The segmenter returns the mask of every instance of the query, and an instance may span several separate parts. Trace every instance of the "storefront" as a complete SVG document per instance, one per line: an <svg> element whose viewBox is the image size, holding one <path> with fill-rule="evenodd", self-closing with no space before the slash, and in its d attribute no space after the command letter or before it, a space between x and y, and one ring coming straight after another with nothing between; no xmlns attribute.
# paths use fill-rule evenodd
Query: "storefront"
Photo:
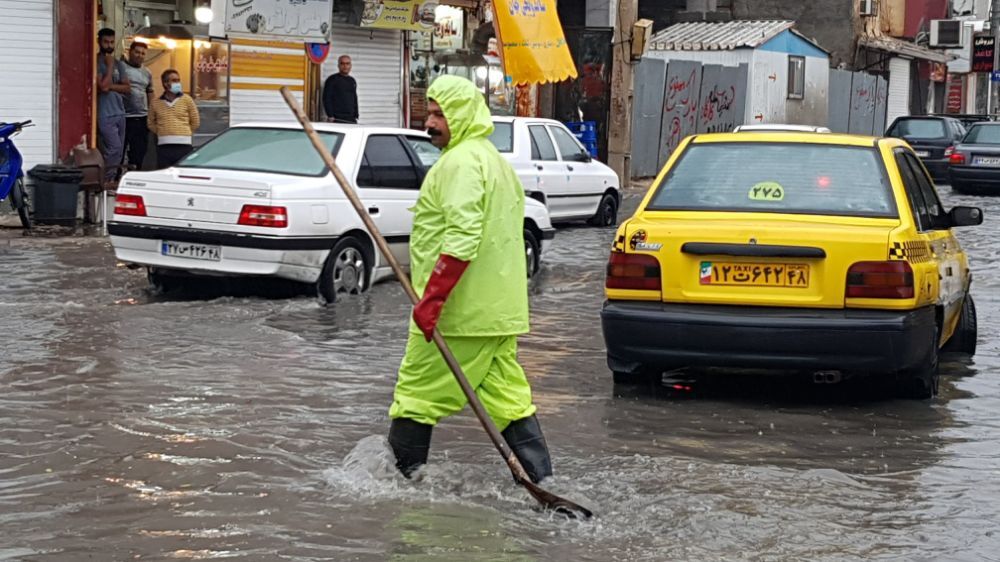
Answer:
<svg viewBox="0 0 1000 562"><path fill-rule="evenodd" d="M57 45L54 33L55 0L34 0L27 2L16 0L0 0L0 12L3 23L0 35L0 67L4 74L0 87L0 121L7 122L32 121L34 126L26 129L15 140L15 144L24 157L24 169L28 170L37 164L54 162L56 139L54 63Z"/></svg>
<svg viewBox="0 0 1000 562"><path fill-rule="evenodd" d="M344 55L350 56L353 61L351 75L356 80L358 88L359 122L366 125L398 127L403 125L403 59L404 55L403 32L395 29L364 28L344 23L334 23L331 30L330 52L321 69L321 78L318 87L322 85L329 76L338 73L338 58Z"/></svg>

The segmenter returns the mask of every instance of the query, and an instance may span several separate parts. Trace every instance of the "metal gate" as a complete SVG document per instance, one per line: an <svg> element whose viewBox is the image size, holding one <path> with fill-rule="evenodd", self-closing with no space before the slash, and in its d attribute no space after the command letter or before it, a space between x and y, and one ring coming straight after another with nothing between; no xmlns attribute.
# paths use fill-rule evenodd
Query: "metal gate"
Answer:
<svg viewBox="0 0 1000 562"><path fill-rule="evenodd" d="M706 65L692 61L673 61L644 57L637 67L634 75L632 157L632 176L637 177L655 176L685 136L700 133L731 131L734 127L743 123L747 90L747 65L734 66Z"/></svg>
<svg viewBox="0 0 1000 562"><path fill-rule="evenodd" d="M829 122L828 127L834 132L879 136L885 132L888 94L888 84L885 78L872 74L831 69L829 79Z"/></svg>

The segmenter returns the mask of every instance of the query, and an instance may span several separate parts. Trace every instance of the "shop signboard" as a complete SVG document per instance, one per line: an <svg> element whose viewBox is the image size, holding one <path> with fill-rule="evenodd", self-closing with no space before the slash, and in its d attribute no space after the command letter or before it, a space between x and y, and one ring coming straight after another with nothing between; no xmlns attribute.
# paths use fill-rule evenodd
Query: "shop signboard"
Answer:
<svg viewBox="0 0 1000 562"><path fill-rule="evenodd" d="M419 34L417 41L417 50L424 51L443 51L456 50L464 48L464 9L439 4L435 10L435 24L432 31Z"/></svg>
<svg viewBox="0 0 1000 562"><path fill-rule="evenodd" d="M976 35L973 40L971 70L975 72L989 73L993 71L994 67L996 37L985 33Z"/></svg>
<svg viewBox="0 0 1000 562"><path fill-rule="evenodd" d="M438 4L437 0L414 0L410 1L388 0L363 0L361 10L359 26L367 28L392 29L426 32L434 29L435 23L436 11Z"/></svg>
<svg viewBox="0 0 1000 562"><path fill-rule="evenodd" d="M493 1L492 8L505 69L515 85L535 83L558 82L577 77L577 70L567 44L556 8L555 0L508 0L504 2Z"/></svg>
<svg viewBox="0 0 1000 562"><path fill-rule="evenodd" d="M250 36L266 39L294 39L316 42L325 42L329 39L330 23L334 0L226 0L225 29L227 33L239 36Z"/></svg>

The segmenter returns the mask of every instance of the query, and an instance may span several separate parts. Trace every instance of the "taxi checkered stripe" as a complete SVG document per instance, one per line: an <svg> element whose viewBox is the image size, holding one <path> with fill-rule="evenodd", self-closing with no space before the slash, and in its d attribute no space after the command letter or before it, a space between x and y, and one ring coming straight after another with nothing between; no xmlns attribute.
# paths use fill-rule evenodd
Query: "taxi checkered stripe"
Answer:
<svg viewBox="0 0 1000 562"><path fill-rule="evenodd" d="M929 245L923 241L908 241L904 242L893 242L889 250L889 260L905 260L914 263L926 262L931 260L933 256Z"/></svg>

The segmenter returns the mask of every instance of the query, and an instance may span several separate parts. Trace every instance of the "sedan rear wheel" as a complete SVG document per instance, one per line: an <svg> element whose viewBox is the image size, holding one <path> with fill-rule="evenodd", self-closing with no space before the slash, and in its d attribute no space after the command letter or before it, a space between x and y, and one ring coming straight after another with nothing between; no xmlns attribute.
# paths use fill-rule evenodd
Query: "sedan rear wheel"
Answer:
<svg viewBox="0 0 1000 562"><path fill-rule="evenodd" d="M326 302L331 303L345 295L358 295L367 289L368 274L370 267L364 251L359 241L354 238L344 238L336 244L327 260L318 283L318 291L320 295Z"/></svg>
<svg viewBox="0 0 1000 562"><path fill-rule="evenodd" d="M617 220L618 204L617 199L612 193L606 193L601 200L596 213L588 222L594 226L607 227L617 225Z"/></svg>

